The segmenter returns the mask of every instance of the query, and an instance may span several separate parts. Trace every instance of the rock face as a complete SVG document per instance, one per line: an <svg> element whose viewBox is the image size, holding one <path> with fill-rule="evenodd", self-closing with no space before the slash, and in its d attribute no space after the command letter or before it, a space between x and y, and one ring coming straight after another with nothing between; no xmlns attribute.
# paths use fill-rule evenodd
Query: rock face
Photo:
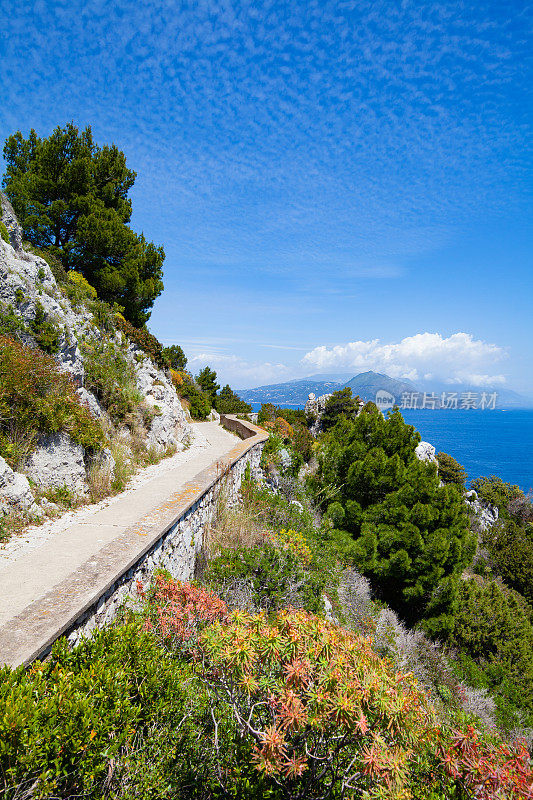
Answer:
<svg viewBox="0 0 533 800"><path fill-rule="evenodd" d="M86 477L86 472L83 447L77 444L65 433L60 432L49 436L42 440L26 462L24 466L25 471L40 488L66 488L75 495L84 494L87 488Z"/></svg>
<svg viewBox="0 0 533 800"><path fill-rule="evenodd" d="M304 409L307 418L316 420L310 425L309 429L312 435L316 437L322 431L321 418L325 410L326 404L329 399L332 395L332 393L325 394L318 397L316 397L314 393L310 393ZM360 401L357 415L360 413L364 405L364 401Z"/></svg>
<svg viewBox="0 0 533 800"><path fill-rule="evenodd" d="M490 504L480 500L475 490L471 490L464 495L470 507L476 518L479 528L481 532L485 531L492 527L498 520L499 516L498 508Z"/></svg>
<svg viewBox="0 0 533 800"><path fill-rule="evenodd" d="M187 443L192 435L192 428L171 381L164 372L156 367L151 360L142 357L142 351L131 343L129 352L135 367L137 388L144 397L146 403L158 412L152 422L148 435L148 445L162 452L170 447L180 449Z"/></svg>
<svg viewBox="0 0 533 800"><path fill-rule="evenodd" d="M10 202L4 194L0 192L1 218L8 231L11 246L17 251L22 249L22 231Z"/></svg>
<svg viewBox="0 0 533 800"><path fill-rule="evenodd" d="M39 510L35 503L35 500L30 488L29 482L25 475L13 471L2 457L0 457L0 514L15 513L21 513L38 514Z"/></svg>
<svg viewBox="0 0 533 800"><path fill-rule="evenodd" d="M425 462L433 463L438 464L438 462L435 453L435 447L429 443L422 440L418 445L415 450L415 454L418 459Z"/></svg>

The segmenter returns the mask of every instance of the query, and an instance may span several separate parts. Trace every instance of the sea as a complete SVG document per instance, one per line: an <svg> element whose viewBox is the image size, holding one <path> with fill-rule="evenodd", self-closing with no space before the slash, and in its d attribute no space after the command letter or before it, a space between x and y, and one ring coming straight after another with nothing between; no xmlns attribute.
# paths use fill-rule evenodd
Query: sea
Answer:
<svg viewBox="0 0 533 800"><path fill-rule="evenodd" d="M401 410L406 422L414 426L420 433L423 441L429 441L439 451L448 453L464 466L470 481L481 476L495 475L527 492L533 489L533 410ZM261 404L254 404L254 410L259 410Z"/></svg>

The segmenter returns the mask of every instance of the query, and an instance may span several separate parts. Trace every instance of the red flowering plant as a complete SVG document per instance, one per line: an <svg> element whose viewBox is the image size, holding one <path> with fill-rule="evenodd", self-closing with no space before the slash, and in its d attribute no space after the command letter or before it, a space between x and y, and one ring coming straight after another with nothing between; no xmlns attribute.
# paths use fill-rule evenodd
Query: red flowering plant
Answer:
<svg viewBox="0 0 533 800"><path fill-rule="evenodd" d="M137 593L144 602L142 614L144 618L143 629L156 633L169 648L197 656L196 650L199 633L206 624L219 620L225 620L228 615L227 606L214 592L191 584L173 580L162 571L156 573L146 592L141 582L137 581Z"/></svg>

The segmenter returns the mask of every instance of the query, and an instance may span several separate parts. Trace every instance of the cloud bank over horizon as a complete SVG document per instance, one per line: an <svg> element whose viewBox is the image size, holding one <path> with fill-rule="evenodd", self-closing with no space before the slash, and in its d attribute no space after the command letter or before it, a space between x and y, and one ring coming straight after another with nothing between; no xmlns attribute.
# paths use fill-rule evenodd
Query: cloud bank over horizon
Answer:
<svg viewBox="0 0 533 800"><path fill-rule="evenodd" d="M393 342L384 342L379 339L360 340L332 346L318 345L310 350L297 362L293 364L271 361L248 360L238 355L221 352L209 347L190 354L188 367L195 373L207 364L217 371L220 381L238 388L247 388L306 377L311 374L344 372L356 374L370 370L386 374L393 378L487 387L504 386L508 378L501 372L501 362L508 358L508 351L500 345L484 341L468 333L458 332L445 337L438 333L424 332Z"/></svg>
<svg viewBox="0 0 533 800"><path fill-rule="evenodd" d="M506 376L492 369L508 355L503 347L474 338L471 334L460 332L444 337L438 333L423 332L403 339L397 342L383 343L378 339L349 342L344 345L329 347L323 345L315 347L303 357L302 363L318 370L351 369L361 372L371 370L384 373L395 378L406 378L412 381L437 379L445 382L471 384L476 386L501 385L506 382Z"/></svg>

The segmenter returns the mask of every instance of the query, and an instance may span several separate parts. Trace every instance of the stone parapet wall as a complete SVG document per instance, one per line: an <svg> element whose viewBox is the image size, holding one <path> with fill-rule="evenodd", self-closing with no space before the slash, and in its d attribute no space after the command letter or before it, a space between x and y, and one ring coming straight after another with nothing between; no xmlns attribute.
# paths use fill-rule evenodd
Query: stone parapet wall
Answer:
<svg viewBox="0 0 533 800"><path fill-rule="evenodd" d="M220 470L220 476L215 482L134 565L115 582L76 622L67 635L68 641L73 646L95 629L109 624L128 600L136 596L138 581L145 587L149 584L152 573L159 568L167 570L174 578L183 581L190 581L194 578L197 555L202 551L204 532L215 516L219 495L223 490L226 502L236 503L246 469L249 465L252 475L258 472L263 443L253 445L232 467Z"/></svg>
<svg viewBox="0 0 533 800"><path fill-rule="evenodd" d="M46 657L55 641L64 634L72 646L85 635L112 622L129 597L135 597L137 581L146 586L156 568L166 569L177 579L187 581L194 577L197 556L202 549L205 531L216 512L219 495L223 489L226 501L233 503L239 502L239 490L248 466L252 475L258 475L262 451L268 436L267 432L249 422L238 420L231 415L226 415L225 423L248 437L244 439L235 438L235 447L221 459L213 463L109 543L46 594L33 602L0 629L0 662L13 667Z"/></svg>

